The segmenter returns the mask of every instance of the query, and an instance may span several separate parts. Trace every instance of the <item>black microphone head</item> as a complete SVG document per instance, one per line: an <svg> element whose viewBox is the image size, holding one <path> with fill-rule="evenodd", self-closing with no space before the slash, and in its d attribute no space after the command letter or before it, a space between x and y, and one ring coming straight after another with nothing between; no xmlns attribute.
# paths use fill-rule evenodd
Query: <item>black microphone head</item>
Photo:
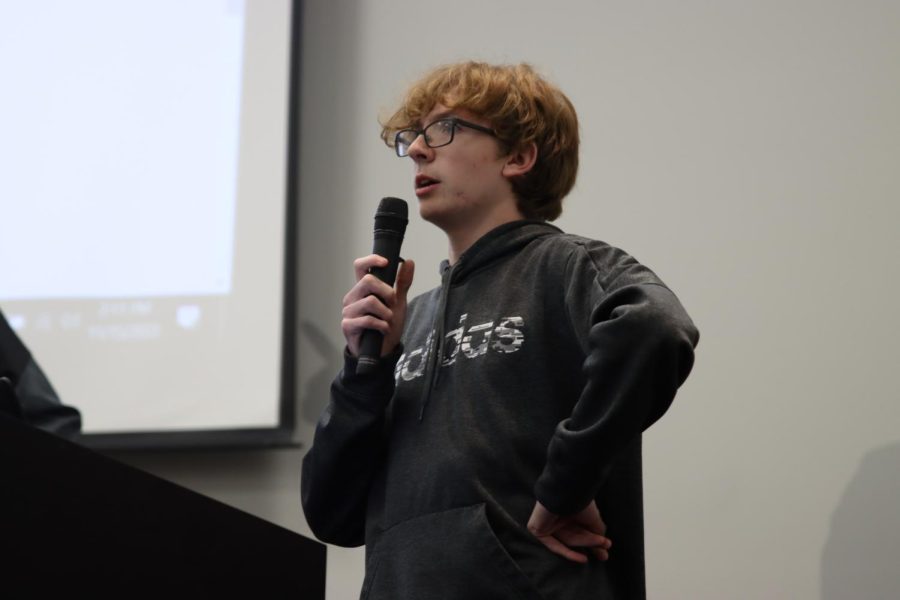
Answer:
<svg viewBox="0 0 900 600"><path fill-rule="evenodd" d="M375 215L375 230L376 234L383 233L389 235L398 235L402 240L408 221L408 209L406 201L398 198L390 197L385 197L381 201Z"/></svg>
<svg viewBox="0 0 900 600"><path fill-rule="evenodd" d="M408 209L407 202L401 199L393 197L384 197L381 201L376 212L376 218L383 216L386 217L392 217L406 219L408 218Z"/></svg>

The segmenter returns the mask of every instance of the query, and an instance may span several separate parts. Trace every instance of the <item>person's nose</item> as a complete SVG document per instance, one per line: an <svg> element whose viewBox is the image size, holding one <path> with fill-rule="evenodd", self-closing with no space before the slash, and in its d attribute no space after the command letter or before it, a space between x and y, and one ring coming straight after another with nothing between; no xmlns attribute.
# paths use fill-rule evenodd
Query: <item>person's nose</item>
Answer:
<svg viewBox="0 0 900 600"><path fill-rule="evenodd" d="M433 156L433 149L431 148L425 143L424 134L419 134L412 143L409 148L408 154L415 162L426 161L430 160Z"/></svg>

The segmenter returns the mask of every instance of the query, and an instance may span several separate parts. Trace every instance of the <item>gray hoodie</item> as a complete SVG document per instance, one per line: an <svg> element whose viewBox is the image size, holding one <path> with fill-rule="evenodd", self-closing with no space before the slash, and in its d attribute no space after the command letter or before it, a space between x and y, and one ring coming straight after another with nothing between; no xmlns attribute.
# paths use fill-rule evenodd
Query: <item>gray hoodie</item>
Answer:
<svg viewBox="0 0 900 600"><path fill-rule="evenodd" d="M402 345L375 376L356 376L354 358L347 356L302 468L302 497L306 517L314 533L325 542L348 546L366 544L367 558L362 598L628 598L644 598L640 433L664 414L692 366L698 332L675 296L651 271L620 250L601 242L566 234L544 222L517 221L491 231L464 253L454 266L442 265L442 285L410 302ZM557 515L573 514L595 499L614 543L607 562L572 563L550 552L525 529L536 499Z"/></svg>

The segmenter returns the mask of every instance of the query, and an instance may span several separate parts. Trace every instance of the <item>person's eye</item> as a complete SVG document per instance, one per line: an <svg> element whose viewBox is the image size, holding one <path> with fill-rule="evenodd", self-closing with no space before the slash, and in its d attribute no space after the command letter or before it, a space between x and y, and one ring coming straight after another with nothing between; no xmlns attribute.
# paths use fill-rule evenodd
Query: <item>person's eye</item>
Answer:
<svg viewBox="0 0 900 600"><path fill-rule="evenodd" d="M449 119L438 121L438 126L441 132L445 134L450 134L455 130L456 124L455 120Z"/></svg>
<svg viewBox="0 0 900 600"><path fill-rule="evenodd" d="M417 136L417 132L413 130L404 130L398 133L397 138L398 142L408 145L412 144Z"/></svg>

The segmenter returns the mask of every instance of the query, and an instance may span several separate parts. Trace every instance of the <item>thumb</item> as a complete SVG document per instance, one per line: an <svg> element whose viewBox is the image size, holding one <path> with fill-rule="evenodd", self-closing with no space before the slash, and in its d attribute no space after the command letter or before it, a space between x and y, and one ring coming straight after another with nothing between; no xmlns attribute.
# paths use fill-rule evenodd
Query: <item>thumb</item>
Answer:
<svg viewBox="0 0 900 600"><path fill-rule="evenodd" d="M415 264L413 260L409 259L403 261L399 266L399 268L395 284L397 292L397 296L399 300L405 302L406 300L408 291L412 285L415 269Z"/></svg>

